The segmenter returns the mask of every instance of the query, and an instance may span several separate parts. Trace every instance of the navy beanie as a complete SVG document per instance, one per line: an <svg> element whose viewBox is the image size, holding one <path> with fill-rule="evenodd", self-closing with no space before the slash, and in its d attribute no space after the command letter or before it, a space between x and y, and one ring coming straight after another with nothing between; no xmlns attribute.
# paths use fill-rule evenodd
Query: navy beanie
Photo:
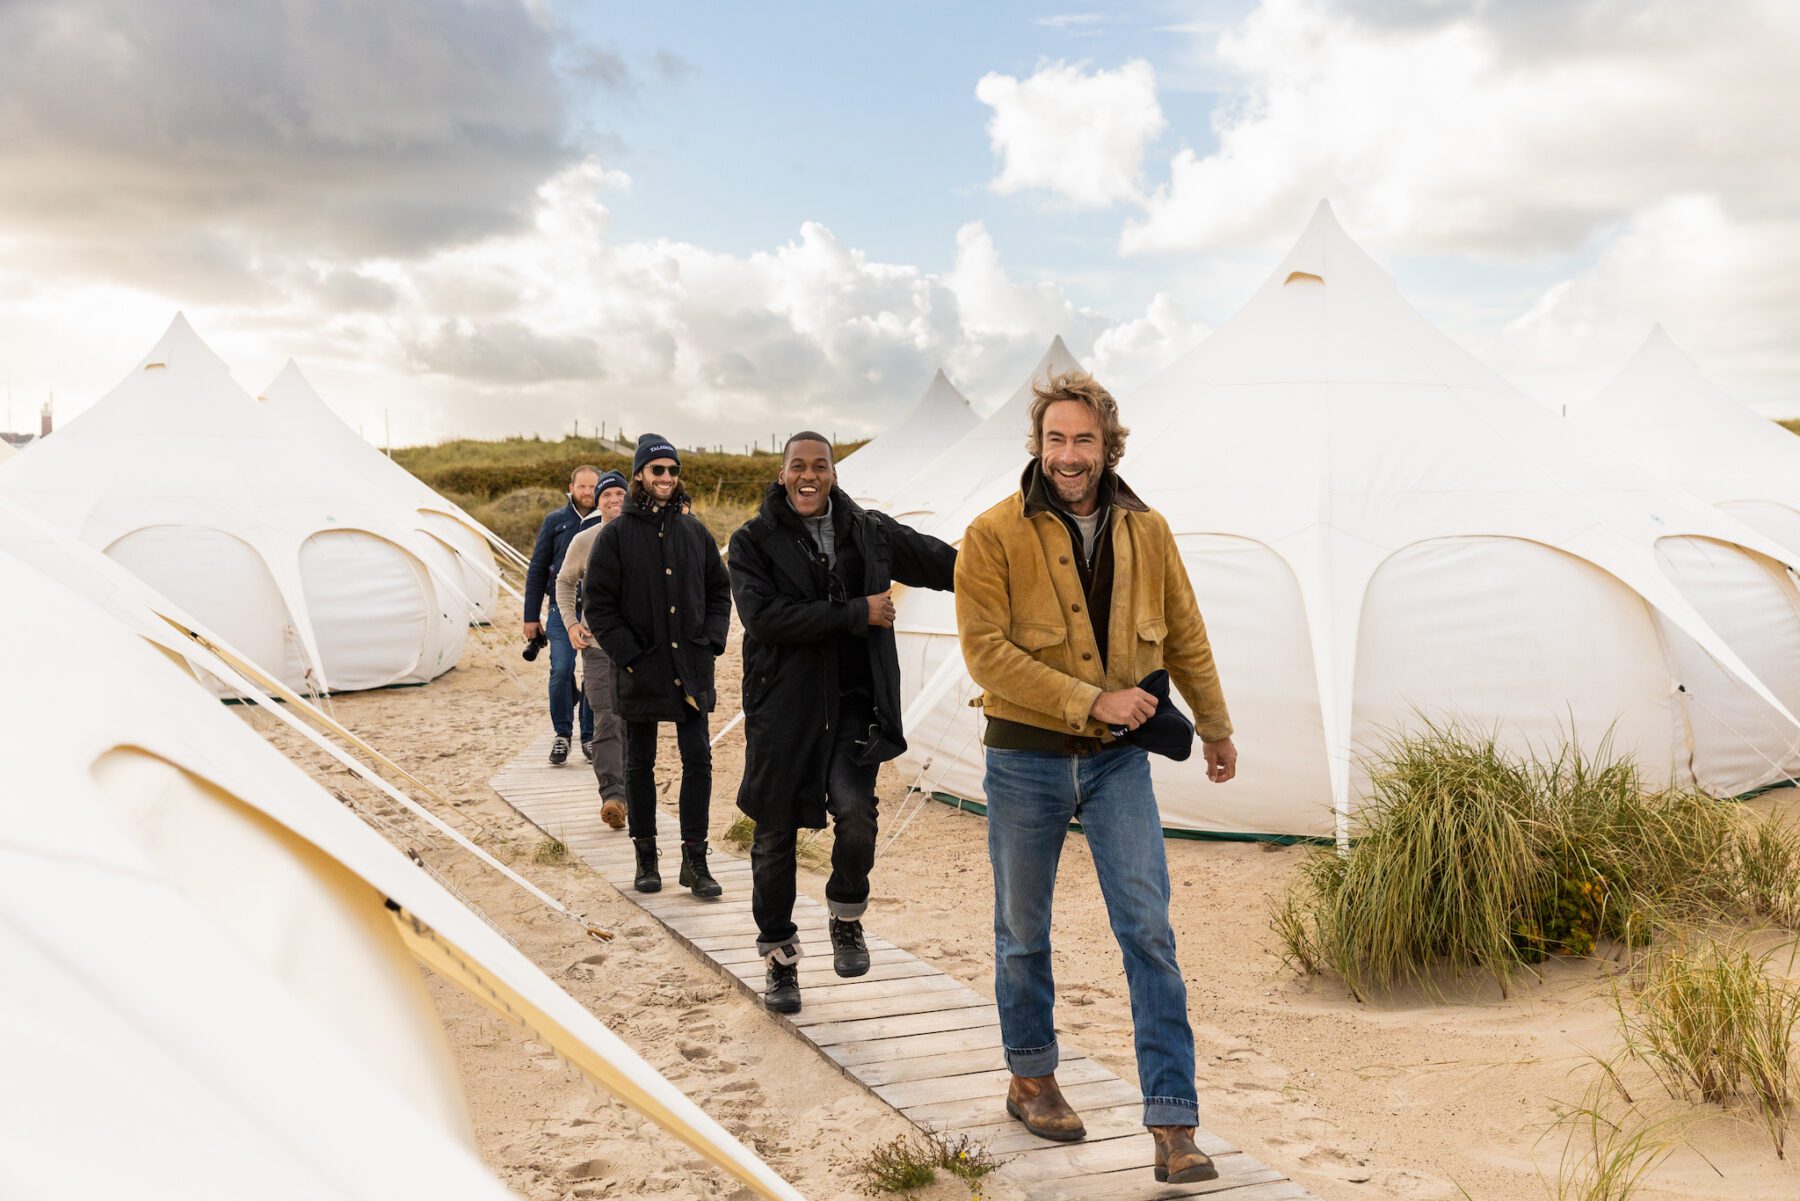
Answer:
<svg viewBox="0 0 1800 1201"><path fill-rule="evenodd" d="M673 459L678 465L680 461L679 453L673 445L659 434L644 434L639 437L634 457L632 470L634 475L642 471L645 465L652 460L664 458Z"/></svg>
<svg viewBox="0 0 1800 1201"><path fill-rule="evenodd" d="M628 481L623 474L615 470L608 470L600 475L595 490L596 497L609 488L628 489Z"/></svg>

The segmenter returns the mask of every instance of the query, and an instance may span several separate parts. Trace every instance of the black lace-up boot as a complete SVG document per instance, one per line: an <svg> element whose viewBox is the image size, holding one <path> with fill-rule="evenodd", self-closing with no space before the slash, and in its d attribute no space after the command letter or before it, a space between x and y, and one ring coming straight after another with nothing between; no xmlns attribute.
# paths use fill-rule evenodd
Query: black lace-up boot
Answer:
<svg viewBox="0 0 1800 1201"><path fill-rule="evenodd" d="M830 939L833 947L834 970L841 977L858 977L868 973L870 960L860 920L841 920L834 917L829 920Z"/></svg>
<svg viewBox="0 0 1800 1201"><path fill-rule="evenodd" d="M634 885L636 891L647 893L659 892L661 888L661 878L657 863L659 855L656 846L656 839L652 838L633 838L633 842L636 853L637 870Z"/></svg>
<svg viewBox="0 0 1800 1201"><path fill-rule="evenodd" d="M682 861L679 876L680 885L689 888L695 897L705 899L716 898L722 894L722 887L710 873L707 863L708 846L706 842L684 842L681 849Z"/></svg>

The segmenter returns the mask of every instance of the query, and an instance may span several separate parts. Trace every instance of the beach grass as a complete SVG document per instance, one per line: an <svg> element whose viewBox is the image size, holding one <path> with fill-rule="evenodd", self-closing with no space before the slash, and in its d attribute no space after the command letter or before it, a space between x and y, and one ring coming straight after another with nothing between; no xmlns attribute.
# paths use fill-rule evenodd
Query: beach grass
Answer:
<svg viewBox="0 0 1800 1201"><path fill-rule="evenodd" d="M1330 972L1343 980L1360 1000L1412 985L1433 992L1445 974L1488 973L1504 991L1518 974L1552 955L1593 955L1604 940L1631 949L1698 923L1790 912L1794 885L1782 872L1800 856L1800 844L1784 829L1766 830L1742 807L1689 791L1648 787L1632 760L1582 752L1573 742L1534 758L1503 750L1495 736L1455 723L1425 723L1420 729L1393 736L1367 763L1371 791L1358 816L1360 831L1347 853L1320 848L1305 860L1297 880L1273 904L1270 919L1283 958L1296 972Z"/></svg>
<svg viewBox="0 0 1800 1201"><path fill-rule="evenodd" d="M1671 1095L1749 1111L1766 1127L1779 1156L1784 1158L1787 1127L1800 1099L1800 1063L1796 1059L1793 1036L1800 1027L1800 984L1784 973L1774 951L1757 952L1742 944L1701 936L1647 960L1635 991L1615 990L1615 999L1628 1053L1651 1068ZM1786 968L1793 967L1791 947Z"/></svg>

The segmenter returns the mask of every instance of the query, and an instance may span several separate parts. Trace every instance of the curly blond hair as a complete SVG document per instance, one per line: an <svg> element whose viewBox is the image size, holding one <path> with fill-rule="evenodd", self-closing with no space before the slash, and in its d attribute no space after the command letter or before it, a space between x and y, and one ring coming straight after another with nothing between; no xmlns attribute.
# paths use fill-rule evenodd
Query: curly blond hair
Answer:
<svg viewBox="0 0 1800 1201"><path fill-rule="evenodd" d="M1042 455L1042 423L1045 412L1051 404L1068 401L1085 405L1095 414L1101 427L1106 469L1114 469L1123 456L1129 431L1120 421L1117 403L1111 394L1086 371L1076 369L1052 375L1047 381L1033 385L1034 398L1029 410L1030 430L1027 441L1028 452L1035 459Z"/></svg>

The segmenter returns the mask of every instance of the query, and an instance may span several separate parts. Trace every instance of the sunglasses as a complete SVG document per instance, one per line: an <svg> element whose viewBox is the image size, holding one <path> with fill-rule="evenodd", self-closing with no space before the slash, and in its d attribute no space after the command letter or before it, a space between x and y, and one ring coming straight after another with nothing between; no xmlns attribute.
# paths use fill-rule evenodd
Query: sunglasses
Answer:
<svg viewBox="0 0 1800 1201"><path fill-rule="evenodd" d="M672 465L650 464L646 468L649 473L658 478L665 476L679 477L681 470L679 464Z"/></svg>

